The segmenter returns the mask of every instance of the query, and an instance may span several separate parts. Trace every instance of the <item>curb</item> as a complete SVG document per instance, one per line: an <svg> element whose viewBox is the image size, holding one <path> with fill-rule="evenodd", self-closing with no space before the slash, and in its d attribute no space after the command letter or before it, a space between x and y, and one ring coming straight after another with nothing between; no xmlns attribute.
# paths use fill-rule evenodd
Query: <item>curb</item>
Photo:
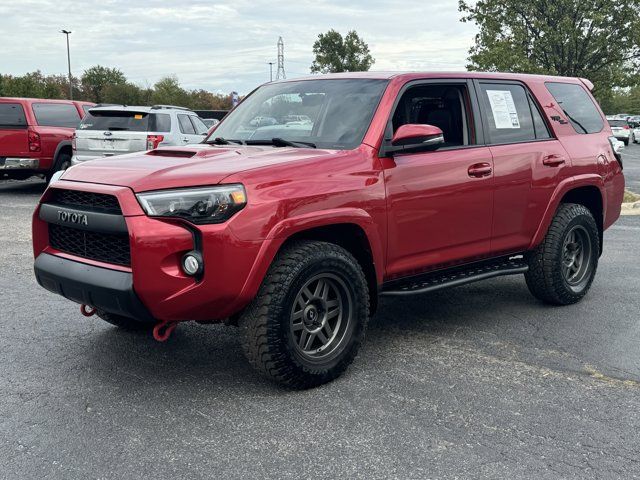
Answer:
<svg viewBox="0 0 640 480"><path fill-rule="evenodd" d="M640 201L635 201L637 202L622 203L621 210L621 215L640 215Z"/></svg>

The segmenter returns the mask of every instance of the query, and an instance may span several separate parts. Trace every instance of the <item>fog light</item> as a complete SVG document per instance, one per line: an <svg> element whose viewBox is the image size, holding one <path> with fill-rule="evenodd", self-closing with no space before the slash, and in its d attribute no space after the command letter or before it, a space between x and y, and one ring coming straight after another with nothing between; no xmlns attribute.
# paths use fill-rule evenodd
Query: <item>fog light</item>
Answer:
<svg viewBox="0 0 640 480"><path fill-rule="evenodd" d="M182 268L185 273L190 276L195 276L201 274L203 270L203 261L201 255L197 252L193 251L184 255L182 259Z"/></svg>

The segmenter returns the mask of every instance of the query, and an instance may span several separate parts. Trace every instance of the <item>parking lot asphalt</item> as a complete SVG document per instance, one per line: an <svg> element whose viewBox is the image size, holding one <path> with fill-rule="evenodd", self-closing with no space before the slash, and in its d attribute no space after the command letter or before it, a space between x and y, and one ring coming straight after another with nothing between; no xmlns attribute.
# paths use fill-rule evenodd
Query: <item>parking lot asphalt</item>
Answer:
<svg viewBox="0 0 640 480"><path fill-rule="evenodd" d="M639 442L640 412L640 217L623 217L605 235L605 249L593 287L584 301L574 306L551 309L530 297L522 277L507 277L407 299L385 299L370 325L365 347L349 372L329 385L303 392L286 391L259 378L244 361L234 327L181 324L167 344L156 343L150 336L123 332L95 318L82 318L78 306L38 287L33 277L29 218L43 188L42 181L0 183L0 291L2 295L0 347L0 479L214 478L637 478L640 474Z"/></svg>

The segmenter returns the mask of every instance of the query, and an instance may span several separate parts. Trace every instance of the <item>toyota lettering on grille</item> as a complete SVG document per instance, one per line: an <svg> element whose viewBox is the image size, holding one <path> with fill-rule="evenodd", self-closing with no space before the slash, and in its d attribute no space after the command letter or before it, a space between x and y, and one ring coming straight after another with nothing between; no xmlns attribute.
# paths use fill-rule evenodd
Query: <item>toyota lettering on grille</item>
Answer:
<svg viewBox="0 0 640 480"><path fill-rule="evenodd" d="M88 226L88 219L87 215L75 212L71 212L62 210L58 210L58 219L62 222Z"/></svg>

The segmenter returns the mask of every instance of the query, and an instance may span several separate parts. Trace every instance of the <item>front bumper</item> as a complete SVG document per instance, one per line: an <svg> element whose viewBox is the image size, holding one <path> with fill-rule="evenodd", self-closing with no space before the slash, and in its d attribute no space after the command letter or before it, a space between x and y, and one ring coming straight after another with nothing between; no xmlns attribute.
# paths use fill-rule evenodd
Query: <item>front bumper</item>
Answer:
<svg viewBox="0 0 640 480"><path fill-rule="evenodd" d="M153 318L159 321L178 321L193 320L213 322L225 319L241 310L256 292L246 287L264 242L239 240L232 232L229 224L242 214L242 211L228 223L194 226L177 220L152 218L145 215L130 188L58 180L46 191L33 217L33 236L34 256L37 260L44 255L69 260L75 264L98 268L97 272L125 273L131 284L125 290L134 290L135 296ZM45 206L50 200L52 190L57 188L107 194L117 197L128 232L130 251L130 265L117 265L89 259L58 250L51 246L49 238L49 225L56 222L57 209L52 217ZM90 277L87 287L82 287L83 278L67 277L66 271L61 269L59 282L63 287L41 285L74 301L98 307L108 312L132 316L132 314L115 311L113 307L131 312L118 306L121 301L105 303L104 299L92 296L97 287L109 287L101 283L103 277ZM200 278L189 277L181 270L181 261L184 254L196 248L195 235L199 236L199 249L204 261L204 272ZM95 215L88 218L88 228L78 224L73 227L93 230L102 228L99 217ZM64 280L78 291L90 293L69 295ZM120 289L115 289L114 298L121 299ZM113 289L108 288L102 292L106 298ZM108 230L115 230L112 224ZM102 302L99 306L93 302Z"/></svg>
<svg viewBox="0 0 640 480"><path fill-rule="evenodd" d="M34 268L37 281L45 289L78 303L89 305L101 310L135 319L142 322L155 323L154 319L133 290L132 274L128 272L112 270L74 261L45 253L41 253L35 260Z"/></svg>
<svg viewBox="0 0 640 480"><path fill-rule="evenodd" d="M39 167L39 159L16 157L0 157L0 170L37 170Z"/></svg>

